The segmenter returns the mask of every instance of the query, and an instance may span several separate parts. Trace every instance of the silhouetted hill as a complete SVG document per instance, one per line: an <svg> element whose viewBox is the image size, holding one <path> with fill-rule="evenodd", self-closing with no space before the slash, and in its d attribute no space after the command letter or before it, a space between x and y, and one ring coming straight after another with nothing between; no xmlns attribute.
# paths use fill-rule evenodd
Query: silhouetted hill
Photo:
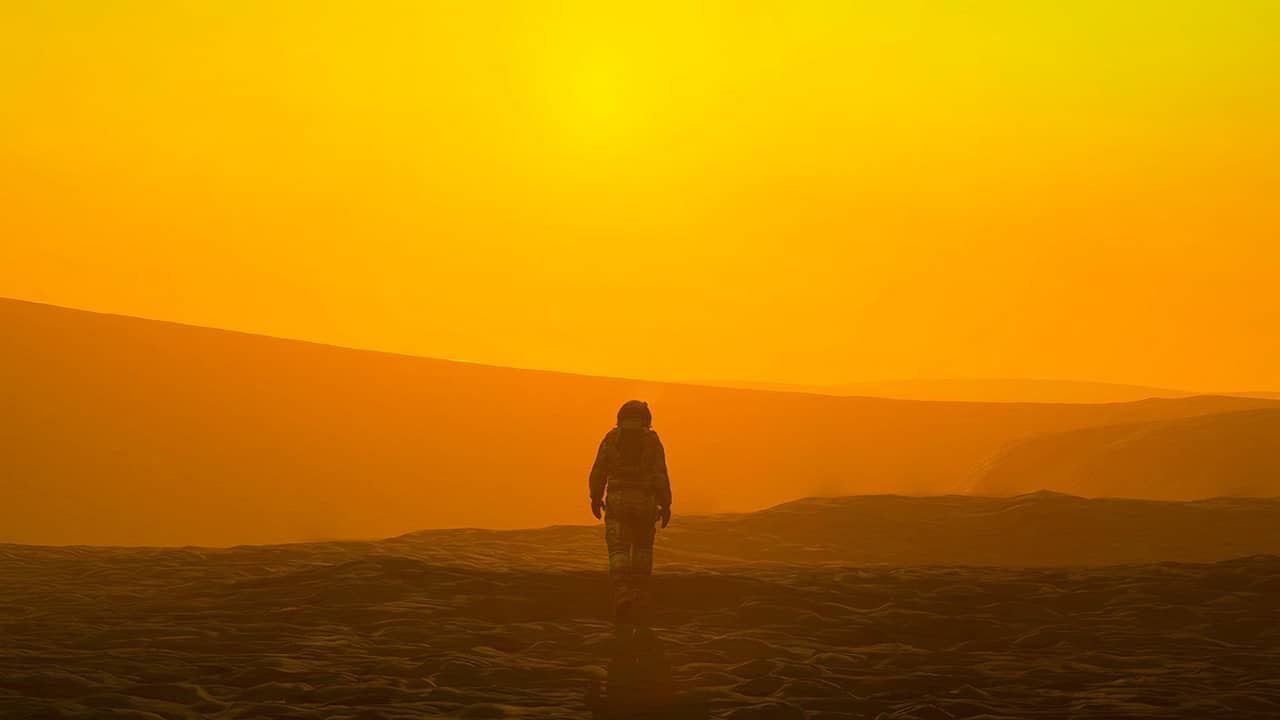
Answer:
<svg viewBox="0 0 1280 720"><path fill-rule="evenodd" d="M1217 498L1186 502L1082 497L1044 491L1011 497L880 495L804 498L755 512L677 516L670 527L657 533L656 554L664 571L779 563L789 566L885 564L895 566L955 565L1034 566L1117 565L1165 562L1212 562L1259 555L1280 555L1280 498ZM488 571L527 570L558 572L604 569L603 526L598 523L511 530L465 529L422 530L383 540L208 548L141 548L132 557L164 566L167 558L197 556L254 567L270 567L275 556L306 555L309 565L339 566L354 559L386 556L411 559L429 566ZM0 545L0 560L52 565L62 558L117 554L116 548Z"/></svg>
<svg viewBox="0 0 1280 720"><path fill-rule="evenodd" d="M0 370L6 402L0 421L0 540L39 543L142 544L222 544L384 536L424 527L509 527L587 521L585 474L619 403L634 396L650 400L670 458L678 513L752 510L804 496L876 492L935 494L961 489L981 462L1012 441L1038 434L1275 406L1274 400L1207 397L1102 405L940 403L748 391L499 368L342 348L0 299Z"/></svg>
<svg viewBox="0 0 1280 720"><path fill-rule="evenodd" d="M889 495L801 499L753 513L682 517L659 536L658 553L664 564L701 566L759 562L918 565L1106 565L1171 561L1208 562L1261 554L1280 554L1280 498L1221 498L1188 502L1172 502L1113 498L1089 499L1047 491L1006 498L963 496L908 497ZM387 549L414 555L431 563L463 562L480 566L594 567L599 564L599 527L555 527L518 531L448 530L418 532L386 541Z"/></svg>
<svg viewBox="0 0 1280 720"><path fill-rule="evenodd" d="M1034 437L1018 442L996 456L976 477L970 491L981 494L1011 494L1041 488L1088 496L1113 495L1170 499L1190 499L1218 495L1251 496L1280 496L1280 409L1259 409L1246 411L1115 426L1094 427Z"/></svg>

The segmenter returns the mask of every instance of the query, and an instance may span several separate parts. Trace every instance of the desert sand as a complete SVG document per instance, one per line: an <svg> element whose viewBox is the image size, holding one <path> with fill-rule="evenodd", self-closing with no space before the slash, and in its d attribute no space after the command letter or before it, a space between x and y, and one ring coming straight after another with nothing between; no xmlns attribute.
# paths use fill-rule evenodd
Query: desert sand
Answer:
<svg viewBox="0 0 1280 720"><path fill-rule="evenodd" d="M415 718L427 716L561 718L607 717L840 718L1275 718L1280 707L1280 500L1235 500L1177 503L1090 500L1042 493L1010 499L889 497L809 499L754 514L678 518L658 540L659 570L645 627L615 624L610 614L600 526L517 531L433 530L375 542L339 542L218 549L0 546L0 716L7 718Z"/></svg>

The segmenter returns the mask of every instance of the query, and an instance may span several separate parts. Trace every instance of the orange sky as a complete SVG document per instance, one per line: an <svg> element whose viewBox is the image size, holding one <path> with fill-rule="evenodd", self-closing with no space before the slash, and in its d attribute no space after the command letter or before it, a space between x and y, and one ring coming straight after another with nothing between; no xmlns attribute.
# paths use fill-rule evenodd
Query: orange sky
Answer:
<svg viewBox="0 0 1280 720"><path fill-rule="evenodd" d="M814 383L909 377L1064 377L1203 389L1280 389L1280 49L1280 4L1269 2L659 3L624 9L589 3L134 1L18 1L0 10L0 295L342 344L501 364L664 379L705 378Z"/></svg>

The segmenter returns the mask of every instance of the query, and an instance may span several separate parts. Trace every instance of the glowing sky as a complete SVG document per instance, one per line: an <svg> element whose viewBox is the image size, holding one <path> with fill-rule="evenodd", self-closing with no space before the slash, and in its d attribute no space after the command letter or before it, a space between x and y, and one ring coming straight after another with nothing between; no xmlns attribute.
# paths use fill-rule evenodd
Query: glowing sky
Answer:
<svg viewBox="0 0 1280 720"><path fill-rule="evenodd" d="M693 3L423 2L8 0L0 12L0 295L350 345L509 365L654 378L752 379L806 383L917 377L1060 377L1222 390L1280 388L1280 2L1240 1Z"/></svg>

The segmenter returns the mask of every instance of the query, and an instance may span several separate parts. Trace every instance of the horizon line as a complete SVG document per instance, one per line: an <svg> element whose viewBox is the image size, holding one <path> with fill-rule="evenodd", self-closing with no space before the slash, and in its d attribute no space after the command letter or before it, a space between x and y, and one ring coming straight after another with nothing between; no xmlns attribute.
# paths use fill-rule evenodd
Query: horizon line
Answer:
<svg viewBox="0 0 1280 720"><path fill-rule="evenodd" d="M515 371L547 373L628 382L675 385L838 397L864 397L925 402L968 402L1005 404L1011 402L1022 402L1038 404L1108 404L1027 400L1011 401L899 398L878 395L836 395L819 392L824 389L835 390L845 386L868 385L902 382L1035 382L1124 387L1181 393L1181 397L1219 396L1224 397L1240 396L1252 393L1277 393L1271 390L1192 391L1142 383L1045 377L906 377L806 383L786 380L731 379L723 380L676 378L668 379L643 378L541 367L517 366L438 355L425 355L392 349L354 345L344 345L313 338L276 334L216 325L204 325L193 322L70 305L49 301L15 297L4 295L0 300L74 312L146 322L161 323L195 329L232 333L252 337L289 342L296 342L348 351L376 353L401 357ZM776 388L752 388L747 385L772 385ZM797 388L793 390L779 389L787 387ZM1162 399L1154 396L1146 399ZM1139 400L1113 402L1135 402Z"/></svg>

